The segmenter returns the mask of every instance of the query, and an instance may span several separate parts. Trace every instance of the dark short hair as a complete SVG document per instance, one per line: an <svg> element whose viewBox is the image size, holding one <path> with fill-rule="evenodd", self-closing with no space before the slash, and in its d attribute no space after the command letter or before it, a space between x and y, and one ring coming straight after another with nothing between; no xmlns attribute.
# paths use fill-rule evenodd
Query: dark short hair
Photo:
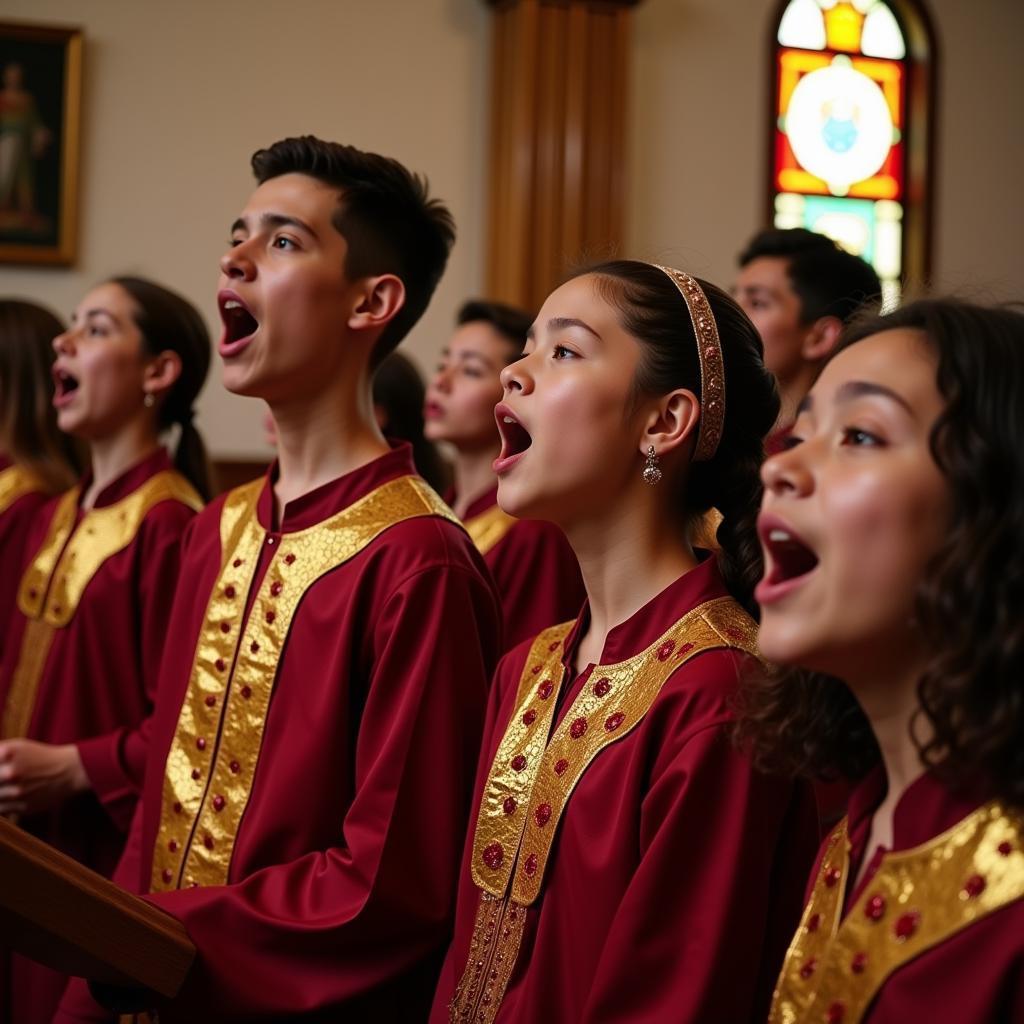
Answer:
<svg viewBox="0 0 1024 1024"><path fill-rule="evenodd" d="M837 352L883 331L901 328L920 331L937 364L936 385L946 405L930 433L931 456L947 481L952 514L943 544L930 561L918 585L916 615L929 657L917 685L919 714L929 725L925 739L915 740L922 762L955 788L979 787L1024 808L1024 688L1024 625L1020 613L1024 600L1024 409L1024 313L1009 307L989 308L949 299L928 299L909 304L885 316L857 322L845 333ZM880 750L865 715L849 690L837 679L790 668L766 679L749 679L738 728L762 767L815 777L859 777L880 760Z"/></svg>
<svg viewBox="0 0 1024 1024"><path fill-rule="evenodd" d="M834 317L846 324L862 310L877 311L880 304L881 284L875 271L867 262L843 249L829 237L801 228L784 229L770 228L755 234L739 257L739 266L744 267L757 258L781 258L787 260L787 273L793 288L801 303L801 321L809 324L824 316Z"/></svg>
<svg viewBox="0 0 1024 1024"><path fill-rule="evenodd" d="M423 314L444 271L455 236L453 217L441 201L429 197L427 180L409 170L396 160L311 136L283 139L253 154L252 169L259 184L288 173L304 174L339 190L339 203L332 222L348 245L345 273L352 280L388 272L400 277L407 295L403 306L382 333L372 357L374 367L397 346Z"/></svg>
<svg viewBox="0 0 1024 1024"><path fill-rule="evenodd" d="M527 335L534 318L524 310L502 303L479 299L472 299L464 303L456 316L458 326L478 322L487 323L515 349L513 358L518 358L527 340Z"/></svg>

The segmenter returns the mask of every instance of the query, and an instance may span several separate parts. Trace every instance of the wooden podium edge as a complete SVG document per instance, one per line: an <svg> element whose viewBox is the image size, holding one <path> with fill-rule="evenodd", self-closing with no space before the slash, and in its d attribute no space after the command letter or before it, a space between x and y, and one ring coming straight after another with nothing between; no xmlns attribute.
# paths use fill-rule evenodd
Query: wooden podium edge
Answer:
<svg viewBox="0 0 1024 1024"><path fill-rule="evenodd" d="M195 956L195 948L180 921L75 861L0 817L0 944L64 972L108 984L146 988L171 999L180 989Z"/></svg>

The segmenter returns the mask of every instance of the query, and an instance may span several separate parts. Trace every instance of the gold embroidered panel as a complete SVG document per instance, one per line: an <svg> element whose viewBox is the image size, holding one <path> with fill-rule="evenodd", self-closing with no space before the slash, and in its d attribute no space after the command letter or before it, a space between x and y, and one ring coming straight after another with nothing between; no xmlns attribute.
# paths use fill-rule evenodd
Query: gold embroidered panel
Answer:
<svg viewBox="0 0 1024 1024"><path fill-rule="evenodd" d="M153 857L152 892L192 885L226 884L239 825L250 797L277 670L292 620L303 596L313 583L359 553L389 527L412 517L437 516L459 523L452 512L421 479L409 475L386 483L328 520L305 530L282 535L243 626L243 618L262 546L271 541L254 514L262 479L231 492L223 507L221 521L222 565L212 591L198 640L188 687L165 768L162 796L161 824Z"/></svg>
<svg viewBox="0 0 1024 1024"><path fill-rule="evenodd" d="M75 614L84 591L104 562L133 541L147 513L162 500L176 500L196 510L203 506L200 498L184 478L171 470L156 474L129 495L112 505L87 511L75 529L80 489L74 488L62 495L41 546L22 577L18 594L18 608L28 618L4 707L0 732L5 737L26 735L55 630L66 627Z"/></svg>
<svg viewBox="0 0 1024 1024"><path fill-rule="evenodd" d="M1024 897L1024 815L993 800L944 833L916 848L884 855L877 872L843 918L842 905L850 849L844 821L833 834L801 923L786 958L773 999L770 1024L788 1024L835 1019L850 1024L860 1021L888 977L905 964L998 909Z"/></svg>
<svg viewBox="0 0 1024 1024"><path fill-rule="evenodd" d="M548 741L557 693L563 682L558 651L569 625L541 634L531 650L517 696L516 707L497 752L483 793L474 842L472 871L475 884L492 895L504 896L515 861L512 899L528 906L539 895L545 867L560 817L578 781L600 751L629 734L644 717L669 676L686 661L709 649L733 647L756 655L756 624L732 598L724 597L700 605L679 620L646 650L622 663L597 666Z"/></svg>
<svg viewBox="0 0 1024 1024"><path fill-rule="evenodd" d="M20 498L27 494L36 492L42 489L42 482L32 473L23 467L16 465L12 465L0 472L0 515L9 508Z"/></svg>
<svg viewBox="0 0 1024 1024"><path fill-rule="evenodd" d="M517 521L514 517L504 512L497 504L479 514L469 519L464 524L471 539L481 555L485 555L500 542Z"/></svg>

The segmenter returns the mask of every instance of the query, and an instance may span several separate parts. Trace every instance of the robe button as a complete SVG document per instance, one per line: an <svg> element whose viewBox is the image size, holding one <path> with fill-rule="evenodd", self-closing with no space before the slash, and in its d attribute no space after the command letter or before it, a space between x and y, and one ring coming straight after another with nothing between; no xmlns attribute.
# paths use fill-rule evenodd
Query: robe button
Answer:
<svg viewBox="0 0 1024 1024"><path fill-rule="evenodd" d="M536 853L530 853L527 857L524 863L524 870L527 875L531 877L536 873L538 866L538 859Z"/></svg>
<svg viewBox="0 0 1024 1024"><path fill-rule="evenodd" d="M587 730L588 724L586 718L580 717L574 720L570 727L570 735L575 739L581 738Z"/></svg>
<svg viewBox="0 0 1024 1024"><path fill-rule="evenodd" d="M212 695L208 695L205 699L206 706L211 708L216 705L216 697Z"/></svg>
<svg viewBox="0 0 1024 1024"><path fill-rule="evenodd" d="M168 869L164 869L162 872L162 879L165 884L169 884L173 877L172 872Z"/></svg>
<svg viewBox="0 0 1024 1024"><path fill-rule="evenodd" d="M196 740L196 745L197 749L201 751L205 750L207 743L205 738L201 737Z"/></svg>
<svg viewBox="0 0 1024 1024"><path fill-rule="evenodd" d="M518 772L523 770L527 764L527 758L522 753L514 757L511 762L511 767Z"/></svg>
<svg viewBox="0 0 1024 1024"><path fill-rule="evenodd" d="M253 641L250 645L250 651L253 653L258 653L260 647L257 641Z"/></svg>
<svg viewBox="0 0 1024 1024"><path fill-rule="evenodd" d="M1000 855L1007 858L1013 850L1012 844L1008 841L1003 841L998 845L997 849Z"/></svg>
<svg viewBox="0 0 1024 1024"><path fill-rule="evenodd" d="M294 563L296 556L292 553L288 553L290 554L286 555L284 560L286 564L290 565Z"/></svg>
<svg viewBox="0 0 1024 1024"><path fill-rule="evenodd" d="M232 774L238 774L240 770L240 764L236 759L230 762L229 768Z"/></svg>
<svg viewBox="0 0 1024 1024"><path fill-rule="evenodd" d="M173 809L176 814L181 814L183 809L181 802L174 802Z"/></svg>
<svg viewBox="0 0 1024 1024"><path fill-rule="evenodd" d="M221 794L214 797L212 804L214 811L218 813L223 810L226 802L224 797Z"/></svg>
<svg viewBox="0 0 1024 1024"><path fill-rule="evenodd" d="M168 848L171 853L176 852L178 845L176 841L172 839L168 843Z"/></svg>
<svg viewBox="0 0 1024 1024"><path fill-rule="evenodd" d="M816 958L811 957L800 967L799 972L800 977L806 980L814 974L817 964Z"/></svg>
<svg viewBox="0 0 1024 1024"><path fill-rule="evenodd" d="M486 866L494 870L496 870L502 865L504 849L500 843L495 842L487 846L482 853L482 858Z"/></svg>
<svg viewBox="0 0 1024 1024"><path fill-rule="evenodd" d="M845 1017L845 1004L837 1001L831 1004L828 1008L826 1016L827 1024L841 1024Z"/></svg>
<svg viewBox="0 0 1024 1024"><path fill-rule="evenodd" d="M534 709L529 709L522 715L522 721L524 725L529 726L536 720L537 714Z"/></svg>
<svg viewBox="0 0 1024 1024"><path fill-rule="evenodd" d="M214 841L211 835L208 834L204 836L203 843L205 848L209 850L213 850L214 846Z"/></svg>
<svg viewBox="0 0 1024 1024"><path fill-rule="evenodd" d="M864 911L865 915L872 921L878 921L884 916L886 908L886 902L883 896L875 894L867 901Z"/></svg>
<svg viewBox="0 0 1024 1024"><path fill-rule="evenodd" d="M536 808L534 814L536 822L539 827L544 827L550 819L552 812L551 806L547 803L543 803Z"/></svg>
<svg viewBox="0 0 1024 1024"><path fill-rule="evenodd" d="M663 662L667 660L670 656L675 647L675 643L671 640L667 640L659 646L656 652L656 656L658 660Z"/></svg>
<svg viewBox="0 0 1024 1024"><path fill-rule="evenodd" d="M230 632L231 627L229 622L223 621L220 625L220 629L222 633L226 634Z"/></svg>
<svg viewBox="0 0 1024 1024"><path fill-rule="evenodd" d="M564 758L560 758L554 766L555 773L560 776L566 771L569 766L569 761Z"/></svg>
<svg viewBox="0 0 1024 1024"><path fill-rule="evenodd" d="M225 589L224 594L229 599L233 599L236 595L235 589L232 585L228 585Z"/></svg>
<svg viewBox="0 0 1024 1024"><path fill-rule="evenodd" d="M275 543L275 539L272 536L267 538L267 545L271 546Z"/></svg>
<svg viewBox="0 0 1024 1024"><path fill-rule="evenodd" d="M247 685L242 686L240 693L244 699L249 699L252 693L251 688Z"/></svg>
<svg viewBox="0 0 1024 1024"><path fill-rule="evenodd" d="M278 596L281 592L283 588L283 584L279 581L274 581L270 588L270 592L272 596Z"/></svg>
<svg viewBox="0 0 1024 1024"><path fill-rule="evenodd" d="M866 968L868 958L866 952L858 952L853 956L851 963L851 971L855 974L862 974Z"/></svg>
<svg viewBox="0 0 1024 1024"><path fill-rule="evenodd" d="M985 879L981 874L976 874L971 876L967 879L961 892L961 899L966 899L975 898L983 892L987 884Z"/></svg>
<svg viewBox="0 0 1024 1024"><path fill-rule="evenodd" d="M910 911L900 916L895 923L893 932L898 941L903 942L913 936L916 932L920 923L921 915L916 911Z"/></svg>
<svg viewBox="0 0 1024 1024"><path fill-rule="evenodd" d="M833 887L838 883L841 873L838 867L831 865L826 865L823 876L826 887Z"/></svg>
<svg viewBox="0 0 1024 1024"><path fill-rule="evenodd" d="M594 684L593 689L594 694L599 697L603 697L609 693L611 689L611 684L609 679L605 677L600 679Z"/></svg>
<svg viewBox="0 0 1024 1024"><path fill-rule="evenodd" d="M554 652L560 645L561 641L555 641L550 644L548 648L550 652Z"/></svg>
<svg viewBox="0 0 1024 1024"><path fill-rule="evenodd" d="M223 672L226 668L226 664L224 660L219 657L215 662L215 667L219 672Z"/></svg>
<svg viewBox="0 0 1024 1024"><path fill-rule="evenodd" d="M274 622L276 617L276 613L272 610L267 610L265 617L266 622L269 624Z"/></svg>
<svg viewBox="0 0 1024 1024"><path fill-rule="evenodd" d="M605 729L610 732L614 731L616 729L621 725L625 718L625 714L620 711L609 716L605 723Z"/></svg>
<svg viewBox="0 0 1024 1024"><path fill-rule="evenodd" d="M505 815L510 815L514 814L517 808L517 802L514 797L510 796L503 801L503 811Z"/></svg>
<svg viewBox="0 0 1024 1024"><path fill-rule="evenodd" d="M538 688L538 695L540 699L545 700L549 698L553 690L553 684L550 679L543 681Z"/></svg>
<svg viewBox="0 0 1024 1024"><path fill-rule="evenodd" d="M820 914L816 913L809 918L807 925L807 931L812 933L818 930L820 923Z"/></svg>
<svg viewBox="0 0 1024 1024"><path fill-rule="evenodd" d="M196 781L200 779L201 773L199 769L193 769L191 773L191 778Z"/></svg>
<svg viewBox="0 0 1024 1024"><path fill-rule="evenodd" d="M238 568L243 564L243 560L239 558L235 558L233 561L233 567Z"/></svg>

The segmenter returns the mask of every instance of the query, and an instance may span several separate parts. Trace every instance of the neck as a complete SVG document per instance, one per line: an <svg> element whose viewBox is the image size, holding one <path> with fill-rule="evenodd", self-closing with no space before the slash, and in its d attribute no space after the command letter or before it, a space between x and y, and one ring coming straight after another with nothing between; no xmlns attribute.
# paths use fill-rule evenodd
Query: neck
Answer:
<svg viewBox="0 0 1024 1024"><path fill-rule="evenodd" d="M484 449L458 450L452 466L455 495L454 510L459 519L464 518L470 506L482 496L495 487L497 481L492 466L500 451L499 446L491 446Z"/></svg>
<svg viewBox="0 0 1024 1024"><path fill-rule="evenodd" d="M330 481L355 470L388 452L389 448L380 431L374 415L368 375L364 374L340 375L342 385L323 394L303 397L293 401L271 404L277 435L279 470L274 492L278 512L290 501Z"/></svg>
<svg viewBox="0 0 1024 1024"><path fill-rule="evenodd" d="M83 508L91 508L99 494L115 480L132 467L155 452L160 445L153 421L147 417L137 417L113 436L91 441L89 445L92 474L92 481L82 501Z"/></svg>
<svg viewBox="0 0 1024 1024"><path fill-rule="evenodd" d="M580 646L580 663L599 662L608 632L617 625L627 620L664 589L697 564L680 516L667 501L668 487L661 494L641 482L642 492L635 486L620 500L612 503L595 516L589 512L586 521L562 525L578 560L588 596L590 615L589 626Z"/></svg>

